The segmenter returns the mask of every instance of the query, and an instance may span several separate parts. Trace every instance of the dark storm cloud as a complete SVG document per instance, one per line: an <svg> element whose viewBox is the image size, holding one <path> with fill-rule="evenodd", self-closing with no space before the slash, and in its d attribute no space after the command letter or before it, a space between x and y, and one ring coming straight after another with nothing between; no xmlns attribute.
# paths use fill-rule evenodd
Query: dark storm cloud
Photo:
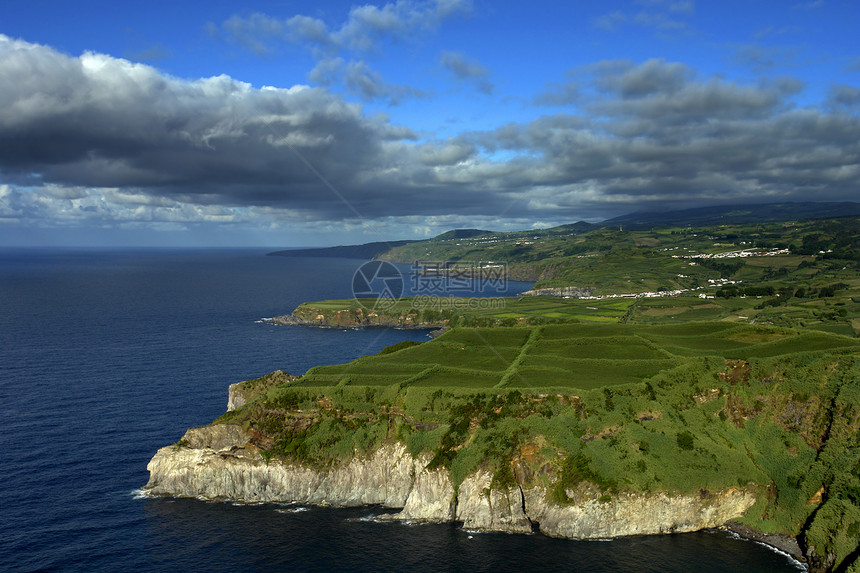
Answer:
<svg viewBox="0 0 860 573"><path fill-rule="evenodd" d="M363 117L361 108L317 88L257 89L223 76L188 82L164 76L151 68L92 53L73 59L44 47L3 39L0 43L0 166L5 178L22 180L37 174L39 181L70 186L107 187L139 187L150 193L209 203L279 205L318 211L339 211L320 191L321 177L332 185L354 193L357 204L365 201L362 189L378 188L376 171L387 164L386 145L415 137L409 129L391 125L384 117Z"/></svg>
<svg viewBox="0 0 860 573"><path fill-rule="evenodd" d="M422 141L407 127L393 125L385 116L364 116L362 108L320 88L258 89L224 76L191 81L168 77L150 67L91 53L74 59L46 47L0 38L0 217L110 217L120 209L128 220L225 221L254 216L291 216L301 221L445 215L549 218L553 220L605 215L660 206L788 200L853 200L860 171L860 121L857 88L836 85L824 107L795 109L789 101L804 86L790 77L745 85L716 78L701 79L686 65L654 60L642 63L602 62L570 74L577 106L525 123L511 123L490 131L466 133L446 140Z"/></svg>

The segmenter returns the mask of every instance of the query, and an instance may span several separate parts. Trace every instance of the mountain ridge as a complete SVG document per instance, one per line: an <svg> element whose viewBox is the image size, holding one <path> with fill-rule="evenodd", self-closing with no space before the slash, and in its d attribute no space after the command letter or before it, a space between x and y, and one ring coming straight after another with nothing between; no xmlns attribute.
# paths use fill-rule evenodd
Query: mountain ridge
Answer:
<svg viewBox="0 0 860 573"><path fill-rule="evenodd" d="M370 242L365 244L282 250L266 253L275 256L308 257L338 257L362 259L375 259L397 247L419 243L428 243L485 236L511 237L520 234L534 238L568 232L577 234L608 227L616 227L639 230L657 227L674 226L684 227L782 222L860 216L860 202L781 202L740 205L699 207L661 212L653 211L637 211L595 223L580 221L547 228L504 232L466 228L449 230L429 239L410 239Z"/></svg>

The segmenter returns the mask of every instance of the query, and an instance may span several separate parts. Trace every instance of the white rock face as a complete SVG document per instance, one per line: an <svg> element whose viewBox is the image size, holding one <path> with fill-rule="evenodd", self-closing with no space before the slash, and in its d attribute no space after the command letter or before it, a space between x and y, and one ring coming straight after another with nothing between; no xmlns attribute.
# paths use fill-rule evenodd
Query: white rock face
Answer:
<svg viewBox="0 0 860 573"><path fill-rule="evenodd" d="M548 502L545 491L540 488L533 488L525 491L525 503L530 520L539 523L540 532L555 537L584 539L605 538L632 535L690 532L706 528L717 527L743 514L755 501L754 495L744 490L734 489L703 495L670 495L664 492L650 493L638 493L624 492L611 495L611 500L603 501L587 488L568 493L571 501L568 506Z"/></svg>
<svg viewBox="0 0 860 573"><path fill-rule="evenodd" d="M242 381L228 385L228 400L227 411L229 412L237 409L245 405L247 401L242 390Z"/></svg>
<svg viewBox="0 0 860 573"><path fill-rule="evenodd" d="M323 472L273 459L268 462L253 446L248 446L246 436L241 444L226 445L221 438L222 431L211 432L215 447L184 447L170 446L160 449L146 467L150 472L150 480L145 488L155 494L201 497L209 499L233 499L245 501L294 502L348 506L378 504L390 507L403 507L412 487L413 476L416 472L415 463L401 444L382 447L367 459L355 458L345 465ZM193 429L192 439L184 438L188 443L204 441L198 436L210 428Z"/></svg>
<svg viewBox="0 0 860 573"><path fill-rule="evenodd" d="M455 490L447 471L443 468L431 469L426 469L427 461L423 459L424 463L419 464L419 470L413 480L411 489L401 512L387 518L396 520L430 522L450 522L455 520L455 513L456 507L454 498Z"/></svg>
<svg viewBox="0 0 860 573"><path fill-rule="evenodd" d="M506 490L490 489L492 477L489 473L479 471L467 477L459 487L456 520L463 522L463 527L470 530L501 531L528 533L532 532L532 524L524 510L523 497L519 487Z"/></svg>
<svg viewBox="0 0 860 573"><path fill-rule="evenodd" d="M187 445L162 447L149 463L150 479L145 488L154 494L240 500L250 502L291 502L343 506L376 504L403 510L387 519L433 522L461 521L466 529L528 533L536 527L549 536L582 539L693 531L720 525L743 514L756 501L751 493L740 489L684 495L622 492L601 500L599 491L586 485L567 492L570 503L563 505L551 502L542 487L491 489L491 474L479 471L467 477L456 491L445 468L427 469L428 457L415 458L399 443L385 445L368 457L356 457L347 463L327 470L317 470L273 459L268 462L249 441L249 435L238 426L219 424L187 431L182 443Z"/></svg>

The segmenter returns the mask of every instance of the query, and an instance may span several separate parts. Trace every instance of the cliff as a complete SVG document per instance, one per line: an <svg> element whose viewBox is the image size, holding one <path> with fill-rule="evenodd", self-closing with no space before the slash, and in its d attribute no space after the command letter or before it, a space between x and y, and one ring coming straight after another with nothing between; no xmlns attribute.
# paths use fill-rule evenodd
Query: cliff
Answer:
<svg viewBox="0 0 860 573"><path fill-rule="evenodd" d="M446 326L446 320L437 313L431 317L427 313L410 308L402 309L398 308L390 311L378 310L363 306L359 301L341 301L334 309L329 305L319 306L309 303L300 304L291 314L262 319L262 322L277 325L294 325L339 328L355 328L378 327L402 329L437 329Z"/></svg>
<svg viewBox="0 0 860 573"><path fill-rule="evenodd" d="M220 424L189 430L178 444L161 448L147 465L151 477L145 488L154 494L199 497L210 499L232 499L250 502L296 502L325 505L353 506L375 504L391 507L402 507L410 491L412 477L416 472L415 461L403 453L403 448L394 446L381 448L369 459L355 459L338 467L324 471L287 463L277 459L267 460L256 447L248 443L251 435L237 426Z"/></svg>
<svg viewBox="0 0 860 573"><path fill-rule="evenodd" d="M178 444L161 448L149 463L150 479L145 488L153 494L239 500L250 502L291 502L340 506L379 505L402 510L384 519L432 522L462 522L465 528L475 530L528 533L537 530L549 536L584 539L691 531L718 526L743 514L756 500L751 492L734 488L719 492L672 496L667 493L621 493L607 500L596 487L584 486L568 492L569 503L563 505L549 501L547 490L536 484L519 484L504 488L492 488L492 476L486 471L473 472L456 489L446 469L428 467L429 457L413 457L401 443L387 443L369 455L355 457L345 463L326 468L315 468L267 458L250 442L251 434L237 425L216 424L189 430Z"/></svg>
<svg viewBox="0 0 860 573"><path fill-rule="evenodd" d="M440 296L403 297L397 301L374 305L374 299L357 299L331 300L301 303L291 314L261 319L265 323L276 325L295 325L328 328L380 328L436 330L462 326L466 327L521 326L550 322L559 323L571 320L553 309L546 310L546 314L530 312L535 308L529 303L524 306L517 298L503 297L472 298ZM559 288L528 292L522 294L552 296L584 296L593 291L571 288Z"/></svg>

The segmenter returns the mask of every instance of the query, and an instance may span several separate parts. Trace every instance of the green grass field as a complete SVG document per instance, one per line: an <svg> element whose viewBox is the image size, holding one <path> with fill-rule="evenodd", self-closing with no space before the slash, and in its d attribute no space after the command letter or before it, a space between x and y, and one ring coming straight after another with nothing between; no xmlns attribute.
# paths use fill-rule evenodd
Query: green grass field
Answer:
<svg viewBox="0 0 860 573"><path fill-rule="evenodd" d="M455 328L432 341L376 356L364 357L347 364L315 367L295 383L302 386L412 386L432 387L523 388L586 389L640 382L683 363L691 357L712 356L722 359L744 359L777 357L808 352L860 352L860 339L819 331L808 331L721 322L650 326L615 324L577 324L503 328Z"/></svg>

